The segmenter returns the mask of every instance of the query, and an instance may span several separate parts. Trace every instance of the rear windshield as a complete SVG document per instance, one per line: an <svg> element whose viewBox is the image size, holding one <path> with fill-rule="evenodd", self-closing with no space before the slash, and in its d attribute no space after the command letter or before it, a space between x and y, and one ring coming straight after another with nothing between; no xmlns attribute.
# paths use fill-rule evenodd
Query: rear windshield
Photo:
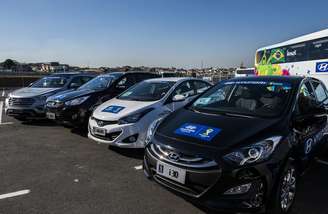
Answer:
<svg viewBox="0 0 328 214"><path fill-rule="evenodd" d="M38 88L59 88L63 87L66 83L68 78L67 77L59 76L48 76L50 77L45 77L37 81L31 85L31 87Z"/></svg>
<svg viewBox="0 0 328 214"><path fill-rule="evenodd" d="M221 114L227 113L263 117L272 117L280 115L285 108L291 96L292 90L291 84L287 82L277 82L255 81L228 81L217 86L211 89L193 102L190 108L202 112Z"/></svg>

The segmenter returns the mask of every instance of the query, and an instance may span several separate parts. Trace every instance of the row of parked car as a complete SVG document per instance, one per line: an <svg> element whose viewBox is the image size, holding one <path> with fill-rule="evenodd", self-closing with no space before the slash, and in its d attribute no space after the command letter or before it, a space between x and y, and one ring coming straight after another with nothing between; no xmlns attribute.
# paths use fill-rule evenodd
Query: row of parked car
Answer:
<svg viewBox="0 0 328 214"><path fill-rule="evenodd" d="M121 147L138 148L145 148L143 167L145 175L166 187L184 195L193 202L217 210L232 212L289 213L294 202L299 182L299 177L326 145L328 93L324 84L317 79L306 77L251 77L239 78L223 81L214 86L205 81L192 78L156 78L156 74L142 73L111 73L95 77L83 74L59 74L46 77L34 83L29 87L12 92L6 101L6 113L20 120L38 116L77 126L86 126L88 130L88 137L95 141Z"/></svg>

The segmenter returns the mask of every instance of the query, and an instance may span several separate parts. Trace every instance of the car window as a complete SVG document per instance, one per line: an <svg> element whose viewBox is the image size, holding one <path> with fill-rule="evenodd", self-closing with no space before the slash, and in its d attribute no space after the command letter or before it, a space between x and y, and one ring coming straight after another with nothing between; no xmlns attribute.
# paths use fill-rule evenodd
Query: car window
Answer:
<svg viewBox="0 0 328 214"><path fill-rule="evenodd" d="M190 109L200 112L216 114L235 114L265 117L275 117L279 115L283 112L287 105L292 93L292 83L281 81L228 81L217 85L207 91L191 104Z"/></svg>
<svg viewBox="0 0 328 214"><path fill-rule="evenodd" d="M210 86L211 85L207 83L202 81L194 81L194 83L195 89L197 94L200 94L207 90Z"/></svg>
<svg viewBox="0 0 328 214"><path fill-rule="evenodd" d="M326 91L324 87L320 82L316 81L312 81L312 85L314 89L314 92L316 96L318 101L321 102L327 99L327 96Z"/></svg>
<svg viewBox="0 0 328 214"><path fill-rule="evenodd" d="M83 84L91 80L92 78L93 80L93 76L82 76L81 78L82 84Z"/></svg>
<svg viewBox="0 0 328 214"><path fill-rule="evenodd" d="M60 88L64 86L67 82L68 78L67 77L59 76L46 76L48 77L44 77L41 79L32 84L31 87L36 88Z"/></svg>
<svg viewBox="0 0 328 214"><path fill-rule="evenodd" d="M313 104L315 100L315 97L314 92L311 86L310 82L306 82L302 84L300 89L299 91L297 103L297 110L299 114L306 114Z"/></svg>
<svg viewBox="0 0 328 214"><path fill-rule="evenodd" d="M116 86L117 88L126 89L130 87L135 84L135 79L133 75L127 75L121 79L117 84Z"/></svg>
<svg viewBox="0 0 328 214"><path fill-rule="evenodd" d="M150 73L148 74L138 74L134 75L136 76L136 81L139 82L140 82L147 79L154 78L155 76L155 75Z"/></svg>
<svg viewBox="0 0 328 214"><path fill-rule="evenodd" d="M102 90L107 88L111 85L114 80L114 77L110 75L101 75L96 77L84 84L80 87L79 86L78 90Z"/></svg>
<svg viewBox="0 0 328 214"><path fill-rule="evenodd" d="M186 81L182 83L175 89L175 90L172 95L173 98L176 95L182 95L186 98L190 97L191 96L195 95L195 91L193 86L190 81Z"/></svg>
<svg viewBox="0 0 328 214"><path fill-rule="evenodd" d="M166 81L153 81L155 82L147 81L143 81L131 87L118 97L118 99L128 100L143 101L154 101L159 100L165 96L167 92L171 89L174 84L174 82Z"/></svg>
<svg viewBox="0 0 328 214"><path fill-rule="evenodd" d="M70 87L74 88L75 87L79 87L85 83L85 82L82 81L82 77L80 76L76 77L74 77L70 83L69 86Z"/></svg>

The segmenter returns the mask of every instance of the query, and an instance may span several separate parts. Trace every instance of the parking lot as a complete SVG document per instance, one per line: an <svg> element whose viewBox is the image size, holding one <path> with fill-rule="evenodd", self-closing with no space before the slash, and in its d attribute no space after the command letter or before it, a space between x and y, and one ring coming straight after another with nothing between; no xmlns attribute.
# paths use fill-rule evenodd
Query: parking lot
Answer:
<svg viewBox="0 0 328 214"><path fill-rule="evenodd" d="M71 213L196 213L205 213L206 211L201 209L157 184L148 180L144 175L141 167L143 151L137 150L109 149L106 145L98 144L90 140L82 133L59 126L47 121L24 123L19 122L4 115L2 106L1 105L0 129L0 214L23 213ZM328 184L328 158L320 157L320 161L316 162L312 168L306 172L301 181L295 207L293 211L294 214L328 214L327 198ZM4 98L9 91L0 92L0 104L3 105Z"/></svg>

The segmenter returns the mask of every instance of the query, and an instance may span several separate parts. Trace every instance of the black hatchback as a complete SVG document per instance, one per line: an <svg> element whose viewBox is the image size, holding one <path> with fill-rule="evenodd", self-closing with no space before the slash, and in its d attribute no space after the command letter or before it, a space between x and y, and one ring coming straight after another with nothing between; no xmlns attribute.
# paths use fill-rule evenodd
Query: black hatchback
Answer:
<svg viewBox="0 0 328 214"><path fill-rule="evenodd" d="M147 135L147 143L144 160L144 173L150 178L165 186L186 196L193 201L209 208L230 212L247 212L288 213L294 203L299 181L299 176L319 152L323 150L326 143L328 93L322 82L314 78L298 77L274 77L252 77L238 78L222 82L208 90L202 95L185 107L162 119L155 121L149 128Z"/></svg>
<svg viewBox="0 0 328 214"><path fill-rule="evenodd" d="M87 127L89 117L94 108L104 102L116 96L135 84L146 79L158 77L158 75L144 72L114 72L106 74L100 75L91 80L74 91L66 93L57 94L47 99L46 110L47 108L47 118L54 120L60 123L67 124L77 127Z"/></svg>

